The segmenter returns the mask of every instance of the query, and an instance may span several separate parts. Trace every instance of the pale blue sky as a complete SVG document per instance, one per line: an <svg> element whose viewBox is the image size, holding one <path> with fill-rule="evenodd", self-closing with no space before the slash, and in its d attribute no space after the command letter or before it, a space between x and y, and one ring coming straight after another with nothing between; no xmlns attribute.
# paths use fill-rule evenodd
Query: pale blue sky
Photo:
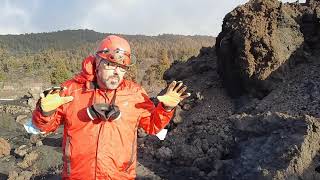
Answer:
<svg viewBox="0 0 320 180"><path fill-rule="evenodd" d="M189 35L208 35L217 36L221 29L223 19L226 14L239 5L246 3L249 0L51 0L3 0L0 9L0 34L16 34L44 32L49 32L68 29L91 29L98 32L155 35L166 33ZM281 0L284 2L293 2L296 0ZM305 0L300 0L300 2L305 2Z"/></svg>

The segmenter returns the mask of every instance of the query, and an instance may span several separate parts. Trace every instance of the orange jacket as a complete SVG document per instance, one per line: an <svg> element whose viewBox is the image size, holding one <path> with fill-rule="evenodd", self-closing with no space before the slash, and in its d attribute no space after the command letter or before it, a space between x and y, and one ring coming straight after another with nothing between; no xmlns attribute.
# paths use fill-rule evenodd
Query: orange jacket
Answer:
<svg viewBox="0 0 320 180"><path fill-rule="evenodd" d="M42 115L38 105L33 114L33 122L41 131L48 132L55 131L60 125L64 125L63 146L64 157L63 179L83 179L87 180L96 179L134 179L136 176L137 132L137 128L142 127L148 134L155 134L167 125L173 115L173 111L169 112L165 111L160 103L156 108L145 92L139 85L125 79L117 89L115 103L119 108L121 112L121 118L113 121L90 120L87 114L86 109L94 103L99 102L110 103L115 91L104 91L99 89L95 89L93 85L95 68L94 61L94 57L87 57L82 64L82 72L71 80L64 82L63 86L67 87L67 90L61 92L61 96L73 96L74 100L67 104L60 106L54 114L46 117Z"/></svg>

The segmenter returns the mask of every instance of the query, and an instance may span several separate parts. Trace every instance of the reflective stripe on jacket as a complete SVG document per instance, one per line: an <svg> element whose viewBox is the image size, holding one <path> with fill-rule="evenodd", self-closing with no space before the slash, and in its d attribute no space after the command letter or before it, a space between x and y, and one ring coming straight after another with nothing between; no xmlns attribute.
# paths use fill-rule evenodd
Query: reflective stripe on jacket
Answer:
<svg viewBox="0 0 320 180"><path fill-rule="evenodd" d="M50 132L55 131L60 125L64 125L63 146L64 157L63 179L84 179L88 180L95 179L133 179L136 177L137 149L137 128L142 127L148 134L155 134L165 127L169 122L173 115L173 111L167 113L160 103L156 107L141 87L132 81L124 80L117 89L115 103L119 108L121 112L121 118L114 121L102 121L98 119L92 121L87 114L86 109L94 103L110 103L115 91L104 91L99 89L95 89L92 85L95 80L94 71L95 73L94 57L87 57L82 64L82 72L62 85L68 88L60 94L63 96L73 96L74 100L67 104L60 106L53 115L46 117L42 115L38 105L33 114L33 122L41 131Z"/></svg>

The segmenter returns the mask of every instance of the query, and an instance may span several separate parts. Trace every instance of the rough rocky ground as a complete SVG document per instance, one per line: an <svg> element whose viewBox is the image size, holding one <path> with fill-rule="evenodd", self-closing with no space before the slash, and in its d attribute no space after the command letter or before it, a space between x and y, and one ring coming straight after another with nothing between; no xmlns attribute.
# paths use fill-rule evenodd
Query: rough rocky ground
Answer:
<svg viewBox="0 0 320 180"><path fill-rule="evenodd" d="M255 180L260 179L274 179L313 180L320 179L320 156L319 152L320 120L320 71L320 18L319 1L308 1L304 4L282 4L275 0L251 0L246 5L238 7L225 17L223 30L217 39L216 48L203 48L198 57L191 58L185 63L176 63L165 73L165 80L184 80L193 96L180 104L173 120L168 127L169 131L165 140L161 141L153 136L148 136L139 131L138 145L139 151L138 179L231 179ZM24 100L0 105L0 179L58 179L61 167L61 129L56 133L45 136L31 136L24 131L21 124L30 116L30 105L36 98L29 95Z"/></svg>

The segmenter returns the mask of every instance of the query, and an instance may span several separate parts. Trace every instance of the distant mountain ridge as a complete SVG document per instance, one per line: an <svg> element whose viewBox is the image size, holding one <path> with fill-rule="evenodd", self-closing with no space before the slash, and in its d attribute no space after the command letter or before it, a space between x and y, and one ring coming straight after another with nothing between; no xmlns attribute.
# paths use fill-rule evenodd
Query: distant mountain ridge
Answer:
<svg viewBox="0 0 320 180"><path fill-rule="evenodd" d="M55 50L59 50L76 49L79 45L90 44L95 44L106 36L113 33L104 33L96 32L92 30L84 29L80 29L78 30L66 30L54 32L36 33L32 33L17 35L0 35L0 47L6 49L10 51L19 52L23 52L27 51L31 52L35 52L51 48ZM204 46L213 46L215 37L209 36L197 35L193 36L187 35L181 35L165 34L156 36L136 35L131 35L117 34L124 37L132 43L147 42L148 45L152 41L157 41L164 45L167 42L182 41L182 44L189 41L194 44L198 44L199 43Z"/></svg>

